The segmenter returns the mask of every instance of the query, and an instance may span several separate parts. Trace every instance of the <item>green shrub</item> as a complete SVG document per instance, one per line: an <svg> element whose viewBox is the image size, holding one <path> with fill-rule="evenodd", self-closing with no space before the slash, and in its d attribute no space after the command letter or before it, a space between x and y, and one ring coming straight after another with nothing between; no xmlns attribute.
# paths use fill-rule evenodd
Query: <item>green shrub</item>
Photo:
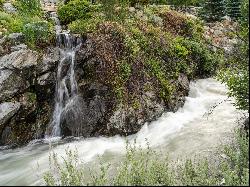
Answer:
<svg viewBox="0 0 250 187"><path fill-rule="evenodd" d="M249 70L243 69L233 68L229 68L225 70L223 70L221 71L218 76L218 79L227 85L229 89L229 96L234 97L236 100L235 105L238 109L245 110L249 110Z"/></svg>
<svg viewBox="0 0 250 187"><path fill-rule="evenodd" d="M0 10L2 8L3 4L5 1L6 0L0 0Z"/></svg>
<svg viewBox="0 0 250 187"><path fill-rule="evenodd" d="M20 17L14 16L10 14L3 12L0 11L0 28L2 27L6 29L7 29L7 30L6 34L16 32L20 32L22 31L23 21Z"/></svg>
<svg viewBox="0 0 250 187"><path fill-rule="evenodd" d="M219 21L223 18L222 17L226 15L226 5L225 0L208 0L203 3L203 7L201 11L200 12L200 16L205 20L209 22Z"/></svg>
<svg viewBox="0 0 250 187"><path fill-rule="evenodd" d="M51 35L52 29L52 25L49 23L45 21L38 21L36 22L30 22L26 24L24 24L23 29L23 34L25 35L25 39L28 44L32 47L38 46L42 46L45 43L49 43Z"/></svg>
<svg viewBox="0 0 250 187"><path fill-rule="evenodd" d="M25 16L41 16L42 14L42 10L40 0L16 0L14 4L17 8L19 14Z"/></svg>
<svg viewBox="0 0 250 187"><path fill-rule="evenodd" d="M249 13L249 10L244 7L250 3L243 0L242 7L243 12L242 14L243 16L240 23L240 30L235 33L238 37L237 39L239 40L238 44L234 46L232 53L226 60L226 64L220 71L218 75L218 79L227 85L229 89L229 96L235 97L235 105L238 109L245 110L249 110L249 53L249 23L247 22Z"/></svg>
<svg viewBox="0 0 250 187"><path fill-rule="evenodd" d="M190 54L190 60L192 60L194 64L193 70L195 75L198 76L212 76L216 71L219 66L220 65L223 58L222 59L217 51L217 54L208 49L208 47L201 41L196 41L185 39L180 41L182 45L186 47Z"/></svg>
<svg viewBox="0 0 250 187"><path fill-rule="evenodd" d="M3 21L9 22L13 20L11 19L13 19L11 15L5 12L1 11L0 12L0 19L1 23Z"/></svg>
<svg viewBox="0 0 250 187"><path fill-rule="evenodd" d="M79 19L83 19L90 18L93 10L93 8L88 0L72 0L65 4L61 4L58 8L58 15L60 19L63 24L68 24L74 21Z"/></svg>
<svg viewBox="0 0 250 187"><path fill-rule="evenodd" d="M80 34L84 34L90 32L94 32L96 30L97 26L102 20L100 17L96 16L97 17L93 17L89 19L79 19L70 23L68 26L69 30L73 33Z"/></svg>

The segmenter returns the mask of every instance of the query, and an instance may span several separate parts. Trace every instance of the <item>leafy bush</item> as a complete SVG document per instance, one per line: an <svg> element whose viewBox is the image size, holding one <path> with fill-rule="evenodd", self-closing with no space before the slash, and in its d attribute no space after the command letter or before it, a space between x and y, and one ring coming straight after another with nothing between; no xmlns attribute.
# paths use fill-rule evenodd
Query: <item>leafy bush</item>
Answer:
<svg viewBox="0 0 250 187"><path fill-rule="evenodd" d="M26 42L32 47L38 46L42 46L44 43L48 43L49 42L51 37L52 27L49 22L43 21L38 21L36 22L30 22L24 25L23 28L23 34L24 32Z"/></svg>
<svg viewBox="0 0 250 187"><path fill-rule="evenodd" d="M234 48L232 54L227 58L226 63L227 63L224 68L222 68L218 75L218 79L220 80L228 86L229 90L229 95L235 98L236 101L235 104L238 109L245 110L249 110L249 53L249 23L245 21L249 20L248 19L249 10L245 10L245 6L250 3L243 2L241 8L243 11L242 15L243 15L240 27L240 29L236 34L238 37L239 42L238 43Z"/></svg>
<svg viewBox="0 0 250 187"><path fill-rule="evenodd" d="M177 6L196 6L201 4L204 0L167 0L169 4Z"/></svg>
<svg viewBox="0 0 250 187"><path fill-rule="evenodd" d="M5 35L6 34L14 32L20 32L22 31L23 21L20 17L14 16L10 14L3 12L0 11L0 28L2 27L8 30L6 31Z"/></svg>
<svg viewBox="0 0 250 187"><path fill-rule="evenodd" d="M102 18L98 16L94 16L96 17L93 17L89 19L79 19L70 23L68 26L69 29L72 33L83 34L90 32L92 32L96 31L97 26L102 20Z"/></svg>
<svg viewBox="0 0 250 187"><path fill-rule="evenodd" d="M185 46L189 52L191 58L190 59L195 63L193 68L192 68L194 72L194 75L201 77L202 76L211 76L214 74L221 63L222 59L219 54L217 51L217 53L210 51L204 43L201 42L203 41L196 41L185 39L180 41L181 45Z"/></svg>
<svg viewBox="0 0 250 187"><path fill-rule="evenodd" d="M58 15L60 19L63 24L68 24L74 21L79 19L83 19L90 18L93 10L93 8L88 0L72 0L65 4L61 4L58 8Z"/></svg>
<svg viewBox="0 0 250 187"><path fill-rule="evenodd" d="M42 14L42 10L40 0L16 0L14 4L17 7L18 13L24 16L41 16Z"/></svg>
<svg viewBox="0 0 250 187"><path fill-rule="evenodd" d="M235 106L239 109L244 110L249 110L249 70L243 69L233 68L229 68L224 70L223 70L219 73L218 78L224 83L226 83L229 89L229 96L234 97L236 100Z"/></svg>

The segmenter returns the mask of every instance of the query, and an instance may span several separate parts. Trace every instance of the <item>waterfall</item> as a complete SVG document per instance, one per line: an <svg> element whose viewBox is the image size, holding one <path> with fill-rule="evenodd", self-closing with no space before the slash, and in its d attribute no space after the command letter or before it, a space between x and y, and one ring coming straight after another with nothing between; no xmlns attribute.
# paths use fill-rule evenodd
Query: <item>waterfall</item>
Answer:
<svg viewBox="0 0 250 187"><path fill-rule="evenodd" d="M77 83L75 77L75 73L74 69L75 65L75 53L79 48L81 44L80 40L76 40L78 39L72 35L70 35L68 31L63 31L58 17L55 11L50 13L51 18L55 23L55 27L57 43L57 47L59 48L60 54L60 62L58 65L56 84L55 97L55 105L52 119L46 132L46 136L51 137L56 137L61 136L61 130L60 125L63 112L68 105L74 99L77 94Z"/></svg>

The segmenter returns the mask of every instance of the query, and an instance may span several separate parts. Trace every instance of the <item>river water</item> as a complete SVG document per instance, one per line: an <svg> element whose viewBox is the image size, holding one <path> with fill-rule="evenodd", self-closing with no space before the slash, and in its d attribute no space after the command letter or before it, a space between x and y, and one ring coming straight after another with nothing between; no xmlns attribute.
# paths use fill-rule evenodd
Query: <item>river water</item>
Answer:
<svg viewBox="0 0 250 187"><path fill-rule="evenodd" d="M242 114L241 112L236 110L232 103L232 99L228 98L226 93L227 91L226 87L213 79L200 79L190 84L190 92L183 107L179 109L176 113L169 112L164 114L157 120L149 124L145 124L141 130L136 134L125 138L118 136L108 138L102 137L85 139L81 138L68 140L61 140L59 138L40 140L36 140L24 147L12 150L4 150L0 151L0 185L43 185L42 174L49 169L49 154L53 151L61 156L65 155L65 148L73 149L77 148L81 160L87 163L96 163L99 154L103 156L111 163L124 155L125 151L126 140L133 142L135 138L138 144L145 148L148 141L153 149L159 150L163 153L168 153L170 158L174 159L178 157L189 157L196 154L209 155L223 142L232 136L234 127L237 125L237 121Z"/></svg>

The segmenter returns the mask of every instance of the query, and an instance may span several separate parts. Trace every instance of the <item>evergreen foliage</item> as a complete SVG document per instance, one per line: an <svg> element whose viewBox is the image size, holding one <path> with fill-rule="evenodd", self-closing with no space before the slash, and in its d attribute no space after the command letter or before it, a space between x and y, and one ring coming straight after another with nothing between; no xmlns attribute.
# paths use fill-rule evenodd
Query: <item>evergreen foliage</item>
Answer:
<svg viewBox="0 0 250 187"><path fill-rule="evenodd" d="M226 4L225 0L208 0L203 3L203 8L200 13L200 16L205 20L209 22L220 21L226 14Z"/></svg>
<svg viewBox="0 0 250 187"><path fill-rule="evenodd" d="M234 20L236 20L241 17L241 4L242 0L228 0L227 7L227 15L231 17Z"/></svg>

